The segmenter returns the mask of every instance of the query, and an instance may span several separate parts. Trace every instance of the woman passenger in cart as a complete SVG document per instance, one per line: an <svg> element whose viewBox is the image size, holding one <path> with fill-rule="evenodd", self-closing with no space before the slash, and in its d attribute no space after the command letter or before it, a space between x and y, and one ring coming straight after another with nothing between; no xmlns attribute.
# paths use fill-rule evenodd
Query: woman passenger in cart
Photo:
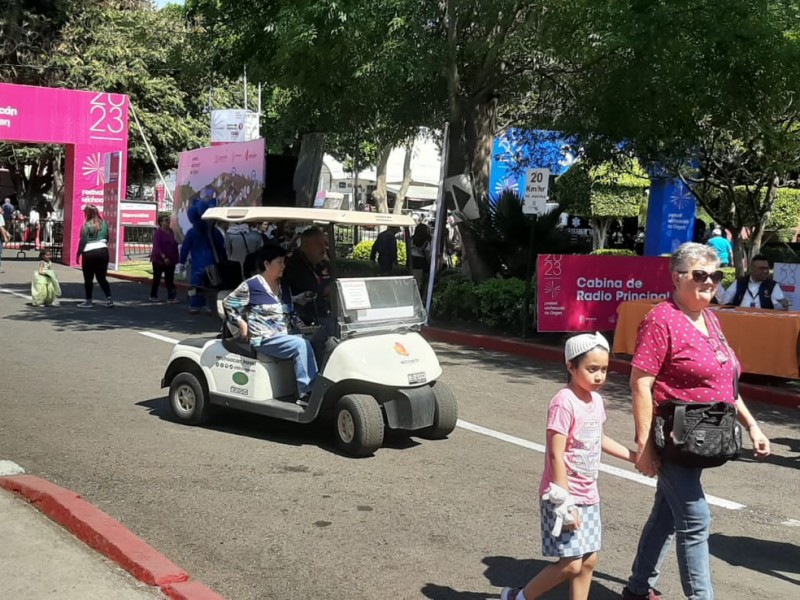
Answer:
<svg viewBox="0 0 800 600"><path fill-rule="evenodd" d="M281 282L285 266L286 251L278 245L267 245L257 252L257 264L258 274L246 280L223 300L229 321L238 328L241 339L248 340L256 351L270 357L293 360L299 397L297 404L307 406L318 369L311 343L301 336L289 334L289 329L294 316L293 303L303 304L311 300L311 294L303 293L293 298L288 286Z"/></svg>

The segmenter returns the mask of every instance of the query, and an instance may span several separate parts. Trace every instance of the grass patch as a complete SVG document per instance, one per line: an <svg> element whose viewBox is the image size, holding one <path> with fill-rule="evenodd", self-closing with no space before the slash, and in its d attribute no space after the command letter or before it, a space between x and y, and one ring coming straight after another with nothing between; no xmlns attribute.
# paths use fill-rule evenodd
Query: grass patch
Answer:
<svg viewBox="0 0 800 600"><path fill-rule="evenodd" d="M119 274L134 277L152 278L153 273L152 269L152 265L149 261L141 260L139 261L127 261L122 263L116 271L110 271L111 274Z"/></svg>

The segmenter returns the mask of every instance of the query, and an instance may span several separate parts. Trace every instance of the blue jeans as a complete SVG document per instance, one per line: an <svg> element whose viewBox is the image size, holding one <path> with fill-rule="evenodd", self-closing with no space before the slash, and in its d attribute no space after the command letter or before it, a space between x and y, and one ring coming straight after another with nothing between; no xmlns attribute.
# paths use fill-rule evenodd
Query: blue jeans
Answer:
<svg viewBox="0 0 800 600"><path fill-rule="evenodd" d="M303 396L310 393L318 372L317 364L311 344L301 336L284 334L280 334L264 340L255 350L268 356L281 359L293 359L299 395Z"/></svg>
<svg viewBox="0 0 800 600"><path fill-rule="evenodd" d="M711 517L701 484L702 469L685 468L664 461L659 472L654 505L642 532L627 589L636 594L647 594L649 589L655 587L659 574L659 570L673 538L678 539L676 548L680 575L684 594L688 600L713 600L714 596L710 573L708 541Z"/></svg>

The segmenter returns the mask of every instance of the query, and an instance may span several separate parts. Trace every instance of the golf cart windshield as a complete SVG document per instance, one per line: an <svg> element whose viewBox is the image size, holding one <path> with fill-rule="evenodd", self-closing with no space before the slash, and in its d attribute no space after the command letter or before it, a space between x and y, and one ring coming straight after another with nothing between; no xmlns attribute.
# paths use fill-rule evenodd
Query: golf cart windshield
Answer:
<svg viewBox="0 0 800 600"><path fill-rule="evenodd" d="M342 338L360 333L419 328L426 320L426 313L421 300L416 281L413 277L402 277L360 278L338 279L336 283L337 293L338 317Z"/></svg>

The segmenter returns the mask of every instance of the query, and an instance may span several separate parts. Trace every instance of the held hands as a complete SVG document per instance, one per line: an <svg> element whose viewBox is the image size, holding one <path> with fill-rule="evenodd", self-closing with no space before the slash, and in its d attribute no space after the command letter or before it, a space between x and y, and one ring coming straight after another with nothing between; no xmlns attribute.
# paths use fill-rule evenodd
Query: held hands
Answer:
<svg viewBox="0 0 800 600"><path fill-rule="evenodd" d="M644 446L639 448L634 463L637 470L644 475L651 477L655 477L660 469L661 463L660 459L656 453L654 443L649 439Z"/></svg>
<svg viewBox="0 0 800 600"><path fill-rule="evenodd" d="M568 491L554 483L551 483L542 497L543 500L548 501L555 507L556 522L551 533L556 537L561 535L563 529L578 529L580 526L580 520L575 506L575 502Z"/></svg>
<svg viewBox="0 0 800 600"><path fill-rule="evenodd" d="M770 455L771 452L770 443L768 439L761 430L759 426L755 423L750 426L748 430L753 446L754 456L757 458L764 458Z"/></svg>

